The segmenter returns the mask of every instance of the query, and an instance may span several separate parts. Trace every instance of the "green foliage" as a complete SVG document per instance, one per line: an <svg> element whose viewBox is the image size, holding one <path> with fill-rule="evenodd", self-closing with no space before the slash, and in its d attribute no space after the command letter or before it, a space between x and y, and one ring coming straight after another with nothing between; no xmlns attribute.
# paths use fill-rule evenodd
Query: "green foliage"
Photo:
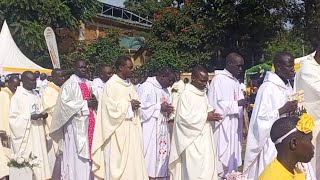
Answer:
<svg viewBox="0 0 320 180"><path fill-rule="evenodd" d="M6 20L18 45L21 49L29 58L33 59L37 56L47 54L47 50L43 33L45 28L49 26L53 28L61 28L76 29L79 25L79 20L89 20L96 12L98 5L98 1L84 0L48 0L44 1L34 0L0 0L0 21L1 23Z"/></svg>
<svg viewBox="0 0 320 180"><path fill-rule="evenodd" d="M273 57L277 51L286 51L292 53L294 57L301 57L305 55L311 51L312 50L311 46L307 43L304 42L304 40L292 31L284 31L274 38L267 42L266 43L267 46L265 50L265 62L267 62L270 64L272 63ZM303 49L305 53L304 55L303 53Z"/></svg>
<svg viewBox="0 0 320 180"><path fill-rule="evenodd" d="M72 73L72 62L77 59L82 59L87 60L88 66L88 68L91 73L96 72L96 68L97 68L102 64L106 64L112 66L113 66L115 61L118 56L122 55L126 55L124 49L121 48L118 43L117 39L111 38L101 38L96 40L89 44L79 43L75 45L78 48L75 48L76 50L68 54L64 55L61 56L60 60L62 68L62 69L66 70L67 73L70 74Z"/></svg>
<svg viewBox="0 0 320 180"><path fill-rule="evenodd" d="M272 67L273 66L269 63L262 63L264 64L260 64L250 67L252 68L247 69L246 72L248 74L254 73L258 73L262 70L266 71L270 71Z"/></svg>
<svg viewBox="0 0 320 180"><path fill-rule="evenodd" d="M138 14L140 13L146 16L151 16L160 9L164 7L167 7L171 5L172 0L162 0L159 2L154 2L157 0L126 0L124 3L125 7L129 10Z"/></svg>
<svg viewBox="0 0 320 180"><path fill-rule="evenodd" d="M209 0L205 1L201 0L184 1L184 6L178 8L174 8L167 4L166 6L158 8L158 10L154 12L155 1L140 0L130 4L127 8L131 9L135 8L141 12L153 13L153 25L152 30L147 39L146 47L149 51L151 61L141 67L136 71L152 71L162 66L169 65L176 69L183 71L190 71L193 66L200 64L204 65L212 71L215 64L219 68L223 68L223 59L230 52L235 51L243 54L247 63L247 67L260 63L267 41L275 37L279 31L283 31L283 25L287 20L287 15L285 11L290 4L286 1L273 0L269 1L254 1L250 0L236 1L230 0L226 1L218 0ZM153 6L148 12L140 8L142 7L149 7L143 3Z"/></svg>
<svg viewBox="0 0 320 180"><path fill-rule="evenodd" d="M102 38L97 40L89 45L85 52L86 59L89 60L90 64L89 68L93 69L96 68L97 64L106 64L112 66L114 65L115 60L118 56L123 55L124 51L119 45L118 42L108 38Z"/></svg>

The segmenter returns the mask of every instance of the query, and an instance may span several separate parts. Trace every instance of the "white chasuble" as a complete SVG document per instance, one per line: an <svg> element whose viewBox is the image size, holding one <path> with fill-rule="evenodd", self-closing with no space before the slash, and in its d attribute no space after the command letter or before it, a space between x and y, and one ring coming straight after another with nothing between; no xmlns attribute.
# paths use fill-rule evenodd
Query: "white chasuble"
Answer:
<svg viewBox="0 0 320 180"><path fill-rule="evenodd" d="M53 111L60 91L60 87L51 82L49 82L47 87L44 91L41 98L42 102L43 109L48 113L48 117L45 121L45 129L47 144L48 155L50 167L53 175L52 174L52 179L56 179L56 178L60 177L60 158L57 158L58 153L58 144L54 142L50 136L49 135L50 131L50 127L52 120Z"/></svg>
<svg viewBox="0 0 320 180"><path fill-rule="evenodd" d="M92 169L96 179L115 180L126 180L130 179L135 180L148 180L148 176L143 155L143 144L142 131L138 112L133 112L132 110L130 101L133 99L138 100L138 96L131 83L120 78L118 75L114 74L107 82L103 90L102 96L99 103L93 141L92 157L93 163L92 162L93 169Z"/></svg>
<svg viewBox="0 0 320 180"><path fill-rule="evenodd" d="M168 165L170 149L170 137L168 123L170 114L161 111L161 104L165 102L171 105L171 97L167 88L162 88L162 87L155 77L149 77L138 89L138 94L141 105L140 111L141 115L141 119L144 141L144 155L149 176L153 178L164 178L168 176Z"/></svg>
<svg viewBox="0 0 320 180"><path fill-rule="evenodd" d="M232 76L231 73L226 70L216 70L208 91L208 98L210 103L216 110L215 112L223 115L223 120L218 122L214 122L214 134L216 145L216 150L218 162L217 168L220 176L224 177L228 173L232 172L233 170L237 171L238 167L242 164L241 152L242 130L242 124L244 123L240 122L238 100L242 99L243 95L240 89L240 85L237 79Z"/></svg>
<svg viewBox="0 0 320 180"><path fill-rule="evenodd" d="M50 130L50 137L57 143L62 154L61 163L61 179L66 180L71 180L75 179L80 180L87 180L91 178L91 170L89 146L88 134L89 114L89 110L87 100L84 100L80 87L80 83L85 83L90 88L89 82L85 79L81 78L73 74L63 85L59 94L54 108Z"/></svg>
<svg viewBox="0 0 320 180"><path fill-rule="evenodd" d="M17 89L11 100L9 118L9 122L11 131L12 145L12 149L15 154L20 153L27 157L31 154L38 157L37 158L40 162L39 166L33 168L34 178L36 180L43 180L51 178L51 173L49 165L48 158L46 143L44 124L44 119L35 120L31 120L31 115L35 113L41 113L42 109L41 101L38 93L33 90L29 91L20 86Z"/></svg>
<svg viewBox="0 0 320 180"><path fill-rule="evenodd" d="M300 68L296 74L295 83L295 87L297 91L304 90L304 101L305 99L304 105L308 113L309 113L314 117L315 121L315 127L313 130L313 138L312 142L315 147L315 153L314 157L311 161L312 166L315 171L317 179L320 179L320 107L320 65L315 61L313 52L300 62Z"/></svg>
<svg viewBox="0 0 320 180"><path fill-rule="evenodd" d="M11 97L14 95L8 87L5 88L1 88L0 95L1 108L0 109L0 131L3 131L10 137L9 115L9 112ZM12 153L11 154L11 149L7 148L10 147L10 142L7 143L7 147L3 147L0 138L0 179L5 176L8 176L9 174L9 169L7 165L7 163Z"/></svg>
<svg viewBox="0 0 320 180"><path fill-rule="evenodd" d="M278 75L273 72L267 72L263 83L260 87L257 94L252 114L250 121L245 155L244 168L243 170L244 174L248 176L248 178L257 179L262 172L269 163L276 158L277 152L275 146L270 137L270 131L273 123L281 117L285 117L289 114L285 114L281 116L279 114L279 109L288 101L290 96L294 92L289 82L286 85L283 81ZM307 163L305 166L309 166Z"/></svg>
<svg viewBox="0 0 320 180"><path fill-rule="evenodd" d="M213 109L208 101L205 90L202 91L190 84L187 84L178 101L173 131L171 151L169 163L170 176L172 180L216 180L218 179L216 167L216 162L215 145L213 135L212 125L207 121L207 113L214 110Z"/></svg>

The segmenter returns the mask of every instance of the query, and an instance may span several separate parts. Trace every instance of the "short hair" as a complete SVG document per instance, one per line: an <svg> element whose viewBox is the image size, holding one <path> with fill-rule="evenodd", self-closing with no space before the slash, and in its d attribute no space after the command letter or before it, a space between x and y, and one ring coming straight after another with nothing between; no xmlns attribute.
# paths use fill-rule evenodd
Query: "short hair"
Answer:
<svg viewBox="0 0 320 180"><path fill-rule="evenodd" d="M125 56L119 56L116 60L115 62L115 66L116 70L119 70L119 67L122 66L126 65L127 60L128 61L132 61L131 60L129 57Z"/></svg>
<svg viewBox="0 0 320 180"><path fill-rule="evenodd" d="M21 80L24 81L25 81L28 75L33 74L31 75L35 74L31 71L24 71L21 76Z"/></svg>
<svg viewBox="0 0 320 180"><path fill-rule="evenodd" d="M208 70L204 67L200 65L196 65L198 66L195 66L192 70L191 76L194 77L198 77L200 72L208 73Z"/></svg>
<svg viewBox="0 0 320 180"><path fill-rule="evenodd" d="M63 72L63 70L59 68L56 68L52 70L51 75L53 77L59 76L58 75L58 73Z"/></svg>
<svg viewBox="0 0 320 180"><path fill-rule="evenodd" d="M165 76L173 74L174 76L175 74L176 73L172 70L173 69L167 66L161 68L157 71L157 75L161 75L159 76L165 75Z"/></svg>
<svg viewBox="0 0 320 180"><path fill-rule="evenodd" d="M282 63L284 55L285 56L294 56L290 53L285 51L278 51L280 52L276 52L273 59L273 64Z"/></svg>
<svg viewBox="0 0 320 180"><path fill-rule="evenodd" d="M82 59L76 59L77 60L74 60L73 64L72 64L74 68L79 62L81 62L82 61L86 63L86 60Z"/></svg>
<svg viewBox="0 0 320 180"><path fill-rule="evenodd" d="M280 138L289 132L296 127L297 124L299 120L299 117L295 116L290 116L292 117L284 117L277 120L272 126L270 133L271 140L274 142L278 139Z"/></svg>
<svg viewBox="0 0 320 180"><path fill-rule="evenodd" d="M112 69L112 67L106 64L103 64L99 65L98 69L98 73L101 73L104 69L105 68L109 67L110 68Z"/></svg>
<svg viewBox="0 0 320 180"><path fill-rule="evenodd" d="M242 58L243 60L243 58L239 53L233 52L231 53L229 53L226 58L226 64L230 63L231 61L231 63L234 62L235 59L238 58Z"/></svg>
<svg viewBox="0 0 320 180"><path fill-rule="evenodd" d="M20 78L18 77L19 76L14 75L10 76L10 77L8 81L8 83L11 83L16 80L19 81L20 81Z"/></svg>

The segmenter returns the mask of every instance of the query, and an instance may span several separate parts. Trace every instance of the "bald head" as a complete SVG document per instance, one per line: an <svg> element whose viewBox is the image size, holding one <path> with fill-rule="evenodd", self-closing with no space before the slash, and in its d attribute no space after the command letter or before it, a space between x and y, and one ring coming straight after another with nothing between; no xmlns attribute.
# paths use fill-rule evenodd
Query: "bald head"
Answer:
<svg viewBox="0 0 320 180"><path fill-rule="evenodd" d="M23 72L21 76L21 80L23 84L23 87L28 90L30 91L36 88L36 79L37 79L33 72L29 71L24 71L26 72Z"/></svg>
<svg viewBox="0 0 320 180"><path fill-rule="evenodd" d="M233 63L237 61L244 61L242 56L237 53L233 52L229 54L228 54L226 58L226 64L231 63Z"/></svg>
<svg viewBox="0 0 320 180"><path fill-rule="evenodd" d="M31 71L24 71L21 75L21 79L23 83L27 80L34 77L36 75Z"/></svg>
<svg viewBox="0 0 320 180"><path fill-rule="evenodd" d="M226 58L226 67L225 69L231 73L234 77L239 78L240 74L242 73L244 64L244 60L242 56L237 53L233 52L234 53L230 53Z"/></svg>

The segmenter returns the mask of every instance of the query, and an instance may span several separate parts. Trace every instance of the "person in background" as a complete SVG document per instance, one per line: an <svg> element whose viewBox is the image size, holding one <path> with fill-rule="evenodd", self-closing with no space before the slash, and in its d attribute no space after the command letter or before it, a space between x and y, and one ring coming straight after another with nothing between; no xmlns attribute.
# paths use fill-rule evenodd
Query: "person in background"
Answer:
<svg viewBox="0 0 320 180"><path fill-rule="evenodd" d="M60 155L58 149L58 145L55 143L53 141L49 135L50 131L50 127L52 122L52 117L55 105L59 94L61 90L61 87L65 81L65 74L63 70L55 68L51 73L52 78L52 82L49 82L47 87L43 93L42 98L42 103L43 109L45 109L48 114L48 116L45 122L45 130L47 143L47 147L50 166L52 172L52 180L56 180L60 179L61 175L60 168L61 158L59 157ZM58 156L57 158L55 157Z"/></svg>
<svg viewBox="0 0 320 180"><path fill-rule="evenodd" d="M103 88L106 82L111 78L113 74L113 70L110 66L103 64L104 65L100 65L98 69L99 75L99 77L94 79L92 83L92 90L94 95L96 96L97 100L99 100L103 91Z"/></svg>
<svg viewBox="0 0 320 180"><path fill-rule="evenodd" d="M141 82L141 78L136 76L134 76L134 77L130 79L132 84L133 84L135 90L138 91L139 86L140 88Z"/></svg>
<svg viewBox="0 0 320 180"><path fill-rule="evenodd" d="M183 82L186 84L189 83L189 79L188 78L184 78Z"/></svg>
<svg viewBox="0 0 320 180"><path fill-rule="evenodd" d="M39 89L37 88L39 88L41 84L40 79L40 72L39 71L35 71L34 73L36 80L36 87L35 91L39 93Z"/></svg>
<svg viewBox="0 0 320 180"><path fill-rule="evenodd" d="M37 79L37 88L39 92L40 96L42 96L43 92L44 92L48 85L47 75L45 73L41 73L39 79L38 81Z"/></svg>
<svg viewBox="0 0 320 180"><path fill-rule="evenodd" d="M243 93L245 97L246 95L246 85L244 83L244 77L242 74L241 77L239 79L240 87L240 89Z"/></svg>
<svg viewBox="0 0 320 180"><path fill-rule="evenodd" d="M0 179L5 176L9 176L9 169L7 165L8 159L9 158L6 158L11 156L10 143L10 137L9 116L9 111L11 99L13 95L16 91L17 87L20 86L20 80L18 76L17 76L12 75L9 79L8 83L8 87L3 88L0 92L0 100L1 104L0 113Z"/></svg>

